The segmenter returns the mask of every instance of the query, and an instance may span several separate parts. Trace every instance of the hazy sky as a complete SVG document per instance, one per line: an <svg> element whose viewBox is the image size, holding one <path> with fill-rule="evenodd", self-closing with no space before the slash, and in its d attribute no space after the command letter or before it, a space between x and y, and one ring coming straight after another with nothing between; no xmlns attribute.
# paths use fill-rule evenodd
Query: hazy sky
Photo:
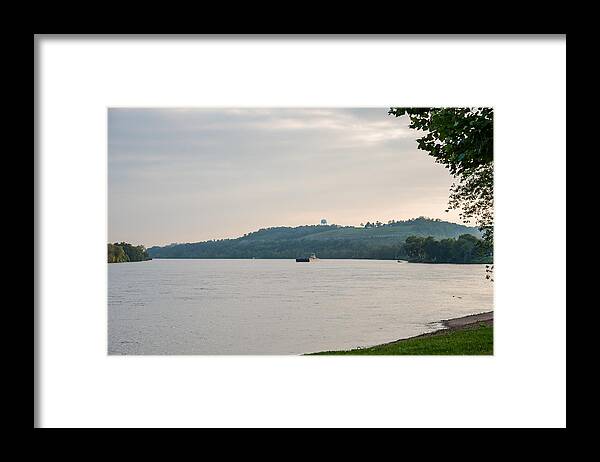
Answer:
<svg viewBox="0 0 600 462"><path fill-rule="evenodd" d="M117 109L108 110L108 238L110 242L123 241L150 246L239 236L264 227L316 224L324 217L330 224L355 225L368 221L413 218L421 215L459 222L457 212L445 213L452 179L447 170L424 151L419 151L415 140L423 133L408 128L408 119L389 116L386 108L350 109Z"/></svg>

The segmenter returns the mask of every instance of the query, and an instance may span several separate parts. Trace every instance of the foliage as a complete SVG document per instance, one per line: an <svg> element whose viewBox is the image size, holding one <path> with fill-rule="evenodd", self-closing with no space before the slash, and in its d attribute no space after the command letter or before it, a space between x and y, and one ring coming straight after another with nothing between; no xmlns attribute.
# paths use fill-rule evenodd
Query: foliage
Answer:
<svg viewBox="0 0 600 462"><path fill-rule="evenodd" d="M277 227L258 230L236 239L226 239L184 244L178 244L161 247L151 247L148 251L153 258L290 258L305 257L315 252L318 258L379 259L389 259L402 258L402 244L409 235L434 236L441 239L459 236L466 233L480 235L478 229L452 223L420 217L414 219L383 224L378 227L361 227L330 225L322 225L291 227Z"/></svg>
<svg viewBox="0 0 600 462"><path fill-rule="evenodd" d="M491 325L482 324L475 327L458 330L441 331L432 335L417 337L367 348L360 348L343 351L330 351L314 353L320 355L493 355L493 329Z"/></svg>
<svg viewBox="0 0 600 462"><path fill-rule="evenodd" d="M493 240L493 108L390 108L389 114L396 116L408 115L410 119L410 128L425 131L424 136L417 140L419 149L424 150L445 166L456 179L450 191L449 208L459 210L462 219L468 224L473 220L483 233L483 238L491 244Z"/></svg>
<svg viewBox="0 0 600 462"><path fill-rule="evenodd" d="M491 263L492 259L492 246L486 241L469 234L464 234L455 239L445 239L438 241L431 237L410 236L406 240L402 249L404 254L410 262L429 263Z"/></svg>
<svg viewBox="0 0 600 462"><path fill-rule="evenodd" d="M133 262L150 260L152 259L143 245L135 246L128 243L122 242L120 243L108 244L108 263L129 262Z"/></svg>
<svg viewBox="0 0 600 462"><path fill-rule="evenodd" d="M125 262L129 261L129 260L123 248L117 245L109 243L108 246L108 263L112 263Z"/></svg>

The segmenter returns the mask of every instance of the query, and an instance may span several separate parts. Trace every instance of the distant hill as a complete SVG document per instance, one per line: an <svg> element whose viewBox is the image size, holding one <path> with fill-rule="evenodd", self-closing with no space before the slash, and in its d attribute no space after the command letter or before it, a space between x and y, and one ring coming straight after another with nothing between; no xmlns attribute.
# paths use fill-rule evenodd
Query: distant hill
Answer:
<svg viewBox="0 0 600 462"><path fill-rule="evenodd" d="M315 254L320 258L343 258L392 259L406 257L402 245L408 236L432 237L439 240L458 237L464 234L469 234L479 238L482 233L476 228L424 217L409 220L370 224L360 227L333 225L310 225L294 227L276 227L259 230L234 239L227 239L181 244L172 244L163 247L155 246L148 249L148 254L153 258L292 258Z"/></svg>

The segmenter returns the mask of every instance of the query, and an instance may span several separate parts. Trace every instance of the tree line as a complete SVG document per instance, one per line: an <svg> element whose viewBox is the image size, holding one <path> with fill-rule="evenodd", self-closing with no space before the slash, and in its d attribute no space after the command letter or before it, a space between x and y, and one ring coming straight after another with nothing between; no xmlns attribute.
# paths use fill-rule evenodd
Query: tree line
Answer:
<svg viewBox="0 0 600 462"><path fill-rule="evenodd" d="M146 249L143 245L135 246L128 243L122 242L120 243L108 244L108 263L133 262L151 260L151 258Z"/></svg>
<svg viewBox="0 0 600 462"><path fill-rule="evenodd" d="M393 219L389 220L385 223L378 220L373 222L368 221L365 223L361 222L359 227L366 228L376 228L388 226L399 226L407 224L412 224L420 222L437 222L441 224L442 220L438 218L431 218L424 216L419 217L406 220L397 220Z"/></svg>
<svg viewBox="0 0 600 462"><path fill-rule="evenodd" d="M479 239L472 235L468 234L464 234L455 239L449 239L435 240L432 236L427 237L411 236L407 238L403 246L403 252L409 262L429 263L492 263L493 251L491 244L485 240Z"/></svg>

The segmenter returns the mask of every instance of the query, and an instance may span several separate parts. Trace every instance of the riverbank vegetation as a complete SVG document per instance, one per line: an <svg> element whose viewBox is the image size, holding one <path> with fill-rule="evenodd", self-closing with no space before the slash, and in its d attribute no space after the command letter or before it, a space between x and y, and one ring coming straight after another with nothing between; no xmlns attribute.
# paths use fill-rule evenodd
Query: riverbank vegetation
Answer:
<svg viewBox="0 0 600 462"><path fill-rule="evenodd" d="M442 330L434 333L367 348L361 348L349 350L319 352L314 355L493 355L493 325L482 323L477 325L458 330Z"/></svg>
<svg viewBox="0 0 600 462"><path fill-rule="evenodd" d="M133 262L150 260L152 259L143 245L135 246L128 243L122 242L120 243L108 244L108 263Z"/></svg>
<svg viewBox="0 0 600 462"><path fill-rule="evenodd" d="M489 243L472 235L464 234L455 239L445 239L438 241L431 237L409 236L402 247L402 254L405 255L409 262L422 263L484 263L488 264L492 263L492 249Z"/></svg>

